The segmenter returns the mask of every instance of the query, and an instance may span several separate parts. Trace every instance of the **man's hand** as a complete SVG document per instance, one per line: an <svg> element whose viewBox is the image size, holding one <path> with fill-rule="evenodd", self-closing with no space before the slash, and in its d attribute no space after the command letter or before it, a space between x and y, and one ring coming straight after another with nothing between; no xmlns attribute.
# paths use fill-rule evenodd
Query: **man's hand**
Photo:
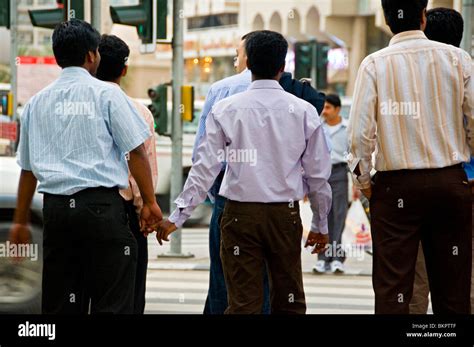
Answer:
<svg viewBox="0 0 474 347"><path fill-rule="evenodd" d="M327 234L322 234L314 232L310 232L308 236L307 243L306 241L305 248L311 245L311 247L315 246L314 251L313 249L312 254L315 254L324 252L326 246L329 242L329 238Z"/></svg>
<svg viewBox="0 0 474 347"><path fill-rule="evenodd" d="M31 237L31 233L28 225L24 224L15 223L10 230L9 239L12 244L27 244L31 243L32 238ZM23 258L19 256L14 258L15 263L16 262L20 262L25 258Z"/></svg>
<svg viewBox="0 0 474 347"><path fill-rule="evenodd" d="M9 238L10 242L14 244L29 244L31 241L31 233L29 228L28 225L15 223L17 224L13 224L12 228L10 229L10 233Z"/></svg>
<svg viewBox="0 0 474 347"><path fill-rule="evenodd" d="M168 236L177 229L176 225L168 220L164 220L159 223L156 236L159 243L161 245L163 244L162 241L169 241Z"/></svg>
<svg viewBox="0 0 474 347"><path fill-rule="evenodd" d="M369 200L370 200L372 193L372 189L371 187L366 189L361 189L362 194Z"/></svg>
<svg viewBox="0 0 474 347"><path fill-rule="evenodd" d="M352 189L352 199L353 201L358 200L360 199L362 194L360 190L356 187L353 184Z"/></svg>
<svg viewBox="0 0 474 347"><path fill-rule="evenodd" d="M163 218L162 216L162 212L158 204L154 201L153 203L144 203L141 213L140 218L140 222L141 230L144 234L146 236L151 233L155 231L156 226L161 222Z"/></svg>

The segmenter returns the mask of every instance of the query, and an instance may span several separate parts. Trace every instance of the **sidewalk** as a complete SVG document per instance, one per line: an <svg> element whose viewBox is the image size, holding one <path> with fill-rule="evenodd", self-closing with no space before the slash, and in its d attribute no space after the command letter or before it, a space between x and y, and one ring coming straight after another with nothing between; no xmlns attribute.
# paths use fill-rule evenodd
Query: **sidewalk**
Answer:
<svg viewBox="0 0 474 347"><path fill-rule="evenodd" d="M168 242L162 246L159 245L154 234L149 236L148 240L149 248L149 269L158 270L203 270L208 271L210 265L208 241L209 233L208 228L184 228L182 234L182 253L187 254L191 253L195 256L191 258L175 258L157 257L169 252L170 246ZM370 276L372 272L371 268L372 264L372 257L366 253L362 253L360 259L353 257L348 257L345 263L346 270L344 275L357 276ZM310 253L305 249L302 250L302 262L303 272L308 273L312 273L312 268L317 260L317 256ZM327 276L334 276L331 273Z"/></svg>

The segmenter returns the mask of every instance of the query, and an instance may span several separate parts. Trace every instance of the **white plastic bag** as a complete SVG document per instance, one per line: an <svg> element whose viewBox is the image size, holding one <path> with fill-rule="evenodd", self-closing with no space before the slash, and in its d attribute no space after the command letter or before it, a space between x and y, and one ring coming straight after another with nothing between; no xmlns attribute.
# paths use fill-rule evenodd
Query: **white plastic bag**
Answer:
<svg viewBox="0 0 474 347"><path fill-rule="evenodd" d="M372 242L370 228L370 223L366 214L363 205L359 199L354 201L349 209L346 219L345 228L342 237L342 242L346 247L350 245L354 248L362 248L366 251L370 252L372 249Z"/></svg>

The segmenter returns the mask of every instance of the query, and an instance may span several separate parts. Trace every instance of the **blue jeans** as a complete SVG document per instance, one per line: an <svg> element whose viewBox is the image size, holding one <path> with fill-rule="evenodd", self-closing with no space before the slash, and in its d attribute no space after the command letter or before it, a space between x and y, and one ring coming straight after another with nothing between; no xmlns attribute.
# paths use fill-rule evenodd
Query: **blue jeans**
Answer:
<svg viewBox="0 0 474 347"><path fill-rule="evenodd" d="M220 254L220 244L221 240L220 229L220 220L224 209L225 203L227 199L218 194L222 182L223 174L221 173L212 187L210 192L215 198L210 225L209 245L210 259L210 273L209 288L204 310L204 314L223 314L228 305L227 298L227 292ZM270 301L268 275L266 269L264 269L265 273L264 280L264 305L262 311L263 314L270 314Z"/></svg>

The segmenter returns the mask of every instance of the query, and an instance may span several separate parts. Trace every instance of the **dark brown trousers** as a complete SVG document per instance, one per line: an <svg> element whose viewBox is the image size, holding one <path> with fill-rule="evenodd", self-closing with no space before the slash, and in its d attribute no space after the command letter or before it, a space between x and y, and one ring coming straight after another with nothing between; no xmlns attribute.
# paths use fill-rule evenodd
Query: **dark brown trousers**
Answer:
<svg viewBox="0 0 474 347"><path fill-rule="evenodd" d="M380 172L376 175L371 201L372 231L374 252L373 263L373 283L375 294L375 313L380 314L408 314L410 301L412 296L418 249L420 240L423 247L432 299L433 313L438 314L451 314L455 313L466 314L470 312L470 295L472 259L471 200L469 184L464 169L460 165L441 169L408 170Z"/></svg>
<svg viewBox="0 0 474 347"><path fill-rule="evenodd" d="M301 257L302 228L298 202L277 204L245 203L227 201L221 220L221 256L228 294L228 307L225 314L261 314L264 296L264 267L267 266L270 286L271 312L285 314L305 314L306 307L302 276Z"/></svg>

